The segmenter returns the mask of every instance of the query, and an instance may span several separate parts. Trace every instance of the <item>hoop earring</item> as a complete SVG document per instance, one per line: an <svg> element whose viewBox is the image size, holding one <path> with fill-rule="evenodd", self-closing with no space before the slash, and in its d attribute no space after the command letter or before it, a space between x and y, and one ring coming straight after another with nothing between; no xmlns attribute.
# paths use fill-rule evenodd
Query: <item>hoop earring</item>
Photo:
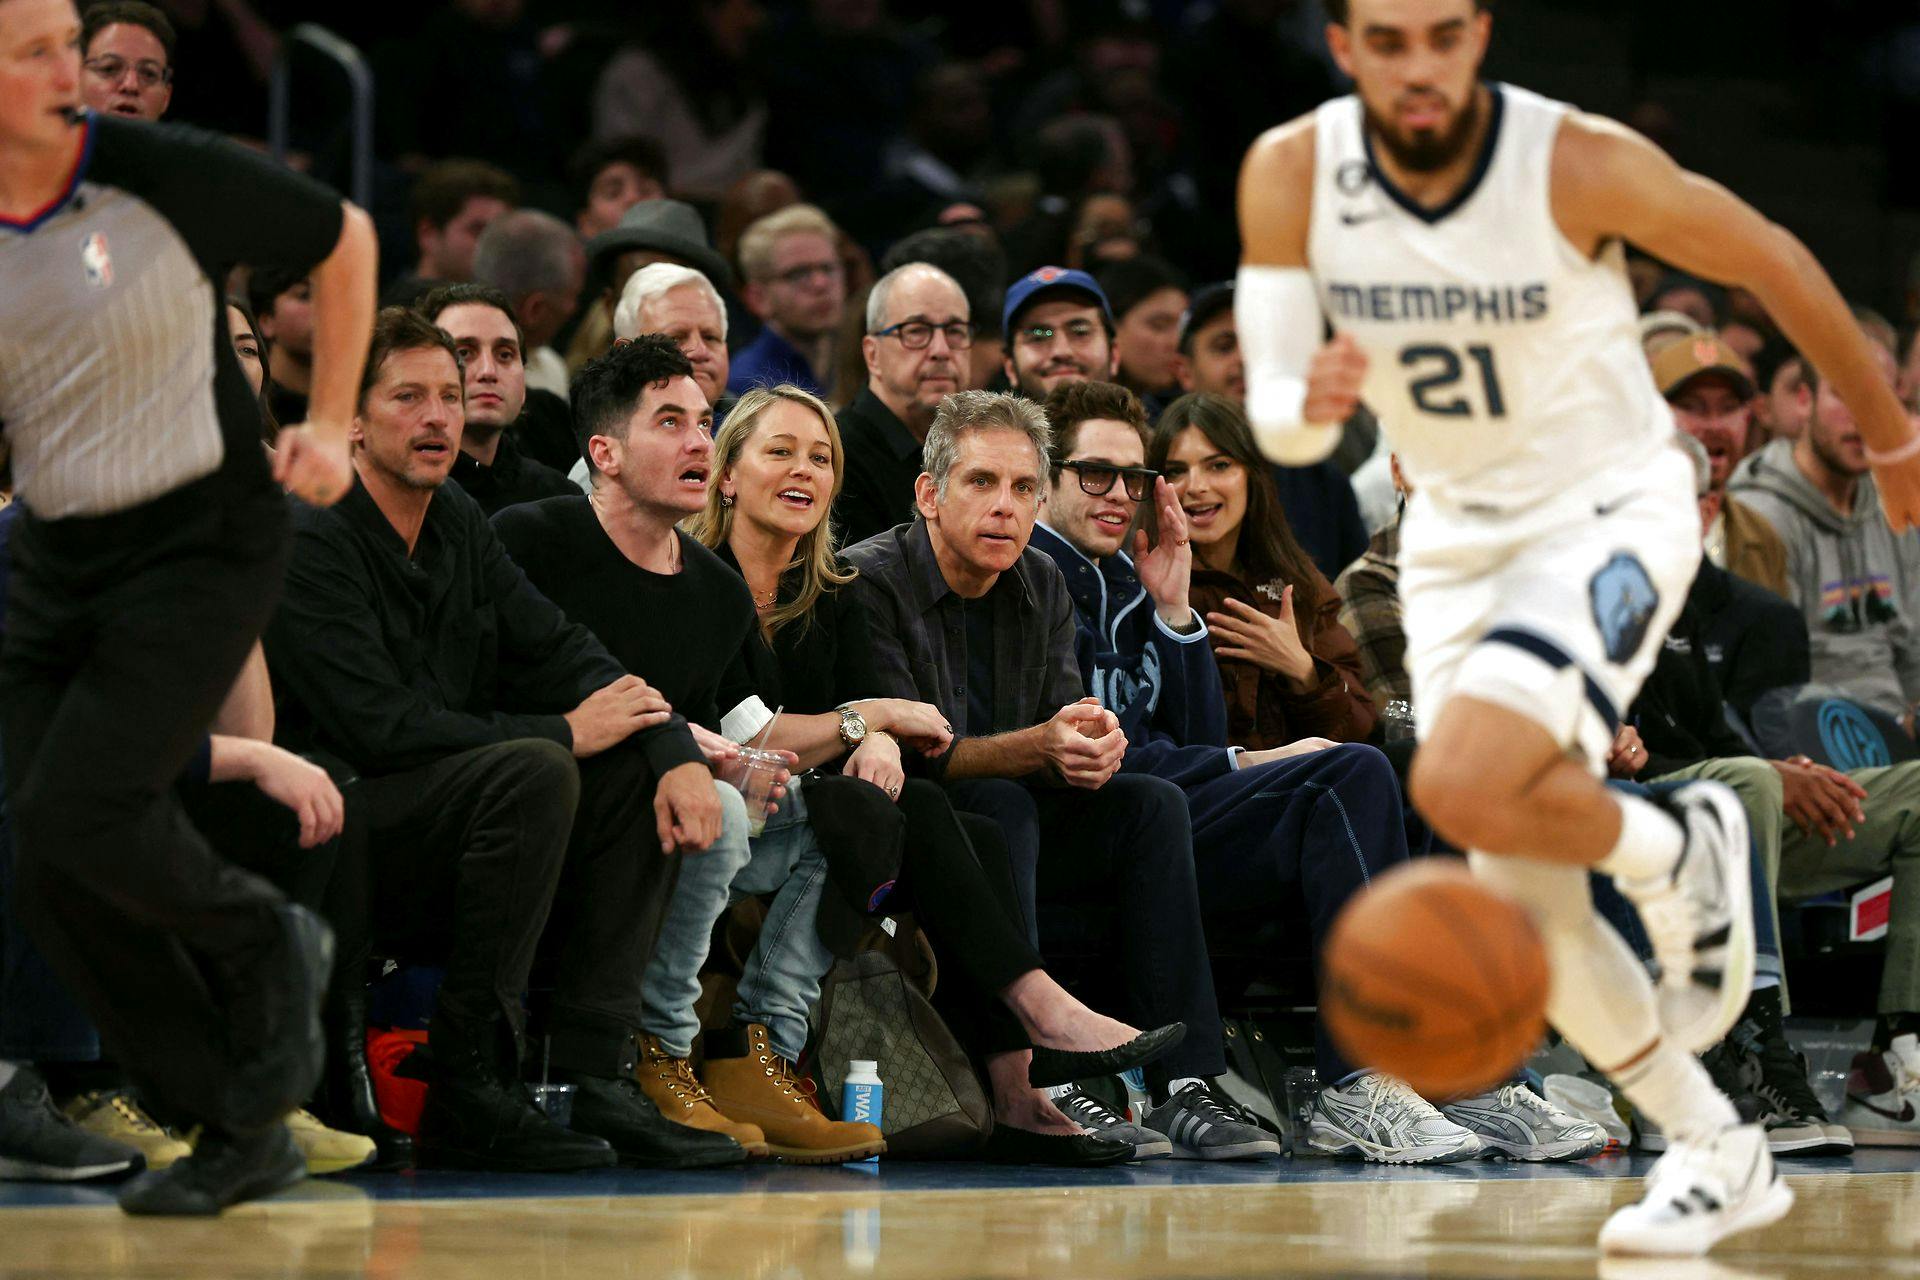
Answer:
<svg viewBox="0 0 1920 1280"><path fill-rule="evenodd" d="M719 505L723 508L732 508L735 504L735 497L722 493Z"/></svg>

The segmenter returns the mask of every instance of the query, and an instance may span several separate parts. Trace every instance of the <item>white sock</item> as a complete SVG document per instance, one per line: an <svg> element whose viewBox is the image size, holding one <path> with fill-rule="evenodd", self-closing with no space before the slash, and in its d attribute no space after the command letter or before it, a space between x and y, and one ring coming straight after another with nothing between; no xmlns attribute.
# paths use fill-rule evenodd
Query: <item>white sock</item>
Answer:
<svg viewBox="0 0 1920 1280"><path fill-rule="evenodd" d="M1622 824L1619 837L1613 849L1595 865L1596 869L1622 882L1650 881L1670 874L1678 861L1685 841L1685 833L1674 819L1655 805L1637 796L1609 793L1621 809Z"/></svg>
<svg viewBox="0 0 1920 1280"><path fill-rule="evenodd" d="M1741 1121L1732 1103L1713 1083L1702 1063L1664 1040L1644 1059L1630 1068L1612 1074L1612 1078L1638 1111L1655 1122L1668 1137L1683 1140L1707 1137L1738 1125Z"/></svg>
<svg viewBox="0 0 1920 1280"><path fill-rule="evenodd" d="M1165 1094L1169 1100L1189 1085L1196 1084L1204 1085L1206 1083L1203 1079L1196 1077L1184 1077L1169 1081L1165 1087Z"/></svg>
<svg viewBox="0 0 1920 1280"><path fill-rule="evenodd" d="M1042 1091L1045 1096L1052 1100L1057 1100L1073 1092L1077 1086L1071 1084L1044 1087Z"/></svg>
<svg viewBox="0 0 1920 1280"><path fill-rule="evenodd" d="M17 1068L14 1063L4 1060L0 1060L0 1090L5 1088L17 1072Z"/></svg>

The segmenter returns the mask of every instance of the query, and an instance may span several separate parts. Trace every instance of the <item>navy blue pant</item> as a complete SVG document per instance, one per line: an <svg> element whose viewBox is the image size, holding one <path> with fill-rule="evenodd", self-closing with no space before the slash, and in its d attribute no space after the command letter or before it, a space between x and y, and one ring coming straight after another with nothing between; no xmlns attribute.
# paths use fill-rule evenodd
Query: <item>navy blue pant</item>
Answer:
<svg viewBox="0 0 1920 1280"><path fill-rule="evenodd" d="M1225 774L1187 788L1201 906L1208 919L1275 908L1304 909L1310 925L1316 969L1320 948L1344 904L1374 877L1409 858L1400 787L1391 765L1379 750L1359 743L1343 745ZM1316 1029L1317 1072L1324 1083L1334 1083L1354 1069L1337 1052L1323 1026Z"/></svg>

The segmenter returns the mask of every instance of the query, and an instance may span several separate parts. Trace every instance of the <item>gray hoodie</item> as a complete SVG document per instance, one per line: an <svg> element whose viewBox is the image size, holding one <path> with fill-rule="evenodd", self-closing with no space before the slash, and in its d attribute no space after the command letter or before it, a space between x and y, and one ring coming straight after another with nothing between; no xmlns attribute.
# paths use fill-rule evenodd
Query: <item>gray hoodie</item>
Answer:
<svg viewBox="0 0 1920 1280"><path fill-rule="evenodd" d="M1900 718L1920 695L1920 636L1913 627L1920 614L1920 541L1914 534L1894 535L1885 522L1871 476L1861 477L1851 515L1842 516L1804 476L1793 459L1792 441L1778 439L1741 463L1729 480L1728 490L1774 526L1786 546L1788 592L1801 609L1810 633L1813 681L1841 686L1855 700Z"/></svg>

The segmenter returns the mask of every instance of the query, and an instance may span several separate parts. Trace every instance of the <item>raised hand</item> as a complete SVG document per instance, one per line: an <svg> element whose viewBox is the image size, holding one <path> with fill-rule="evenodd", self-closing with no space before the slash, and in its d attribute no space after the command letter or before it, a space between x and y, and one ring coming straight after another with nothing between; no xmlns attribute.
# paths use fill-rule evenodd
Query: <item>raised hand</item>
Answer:
<svg viewBox="0 0 1920 1280"><path fill-rule="evenodd" d="M1224 602L1224 612L1210 612L1206 620L1215 640L1216 653L1219 657L1244 661L1305 684L1313 674L1315 661L1301 640L1295 619L1294 586L1288 585L1283 590L1279 617L1271 617L1244 601L1230 598Z"/></svg>

